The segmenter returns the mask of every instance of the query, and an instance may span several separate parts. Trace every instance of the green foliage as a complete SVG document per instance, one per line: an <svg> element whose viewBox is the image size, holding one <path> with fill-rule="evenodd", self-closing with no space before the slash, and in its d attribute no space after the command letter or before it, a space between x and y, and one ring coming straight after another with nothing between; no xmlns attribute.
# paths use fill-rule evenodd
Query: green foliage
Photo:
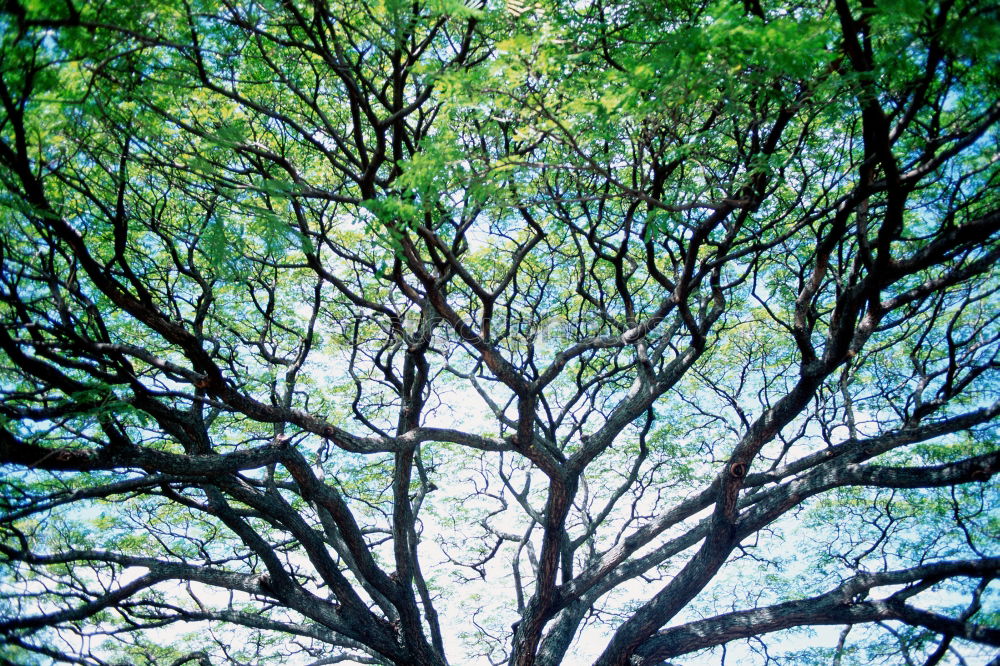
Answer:
<svg viewBox="0 0 1000 666"><path fill-rule="evenodd" d="M767 3L718 1L510 2L453 0L54 2L19 0L0 9L0 636L0 661L46 664L45 645L88 663L170 664L200 652L229 663L435 663L486 660L517 663L622 663L681 625L824 593L852 575L997 556L996 438L998 328L1000 19L996 2ZM734 662L831 663L837 630L792 629L772 635L729 624ZM942 637L927 628L893 620L848 632L841 664L924 660ZM915 578L929 589L912 601L938 614L996 628L996 590L967 575ZM162 581L101 605L145 572L166 572ZM716 661L720 649L704 631L691 649ZM957 650L974 658L986 652L956 637ZM925 483L901 476L911 467L936 476Z"/></svg>

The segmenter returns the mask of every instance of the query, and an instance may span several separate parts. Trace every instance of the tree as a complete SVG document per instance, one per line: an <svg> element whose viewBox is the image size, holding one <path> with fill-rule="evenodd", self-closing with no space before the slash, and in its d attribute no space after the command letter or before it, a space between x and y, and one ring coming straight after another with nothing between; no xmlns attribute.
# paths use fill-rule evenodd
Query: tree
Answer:
<svg viewBox="0 0 1000 666"><path fill-rule="evenodd" d="M972 0L794 3L598 0L579 2L216 0L87 3L5 2L0 72L2 501L0 659L3 663L369 663L652 664L737 650L739 663L974 663L999 645L997 486L998 352L1000 5Z"/></svg>

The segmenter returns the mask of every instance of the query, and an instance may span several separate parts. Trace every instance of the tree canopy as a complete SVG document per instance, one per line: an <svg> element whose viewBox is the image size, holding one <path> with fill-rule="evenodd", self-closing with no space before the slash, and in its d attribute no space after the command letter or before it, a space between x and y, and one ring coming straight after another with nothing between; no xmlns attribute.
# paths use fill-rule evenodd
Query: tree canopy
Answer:
<svg viewBox="0 0 1000 666"><path fill-rule="evenodd" d="M1000 5L993 1L523 0L106 0L8 0L0 18L0 663L149 664L642 664L735 662L742 664L985 664L1000 643L997 422L1000 355Z"/></svg>

